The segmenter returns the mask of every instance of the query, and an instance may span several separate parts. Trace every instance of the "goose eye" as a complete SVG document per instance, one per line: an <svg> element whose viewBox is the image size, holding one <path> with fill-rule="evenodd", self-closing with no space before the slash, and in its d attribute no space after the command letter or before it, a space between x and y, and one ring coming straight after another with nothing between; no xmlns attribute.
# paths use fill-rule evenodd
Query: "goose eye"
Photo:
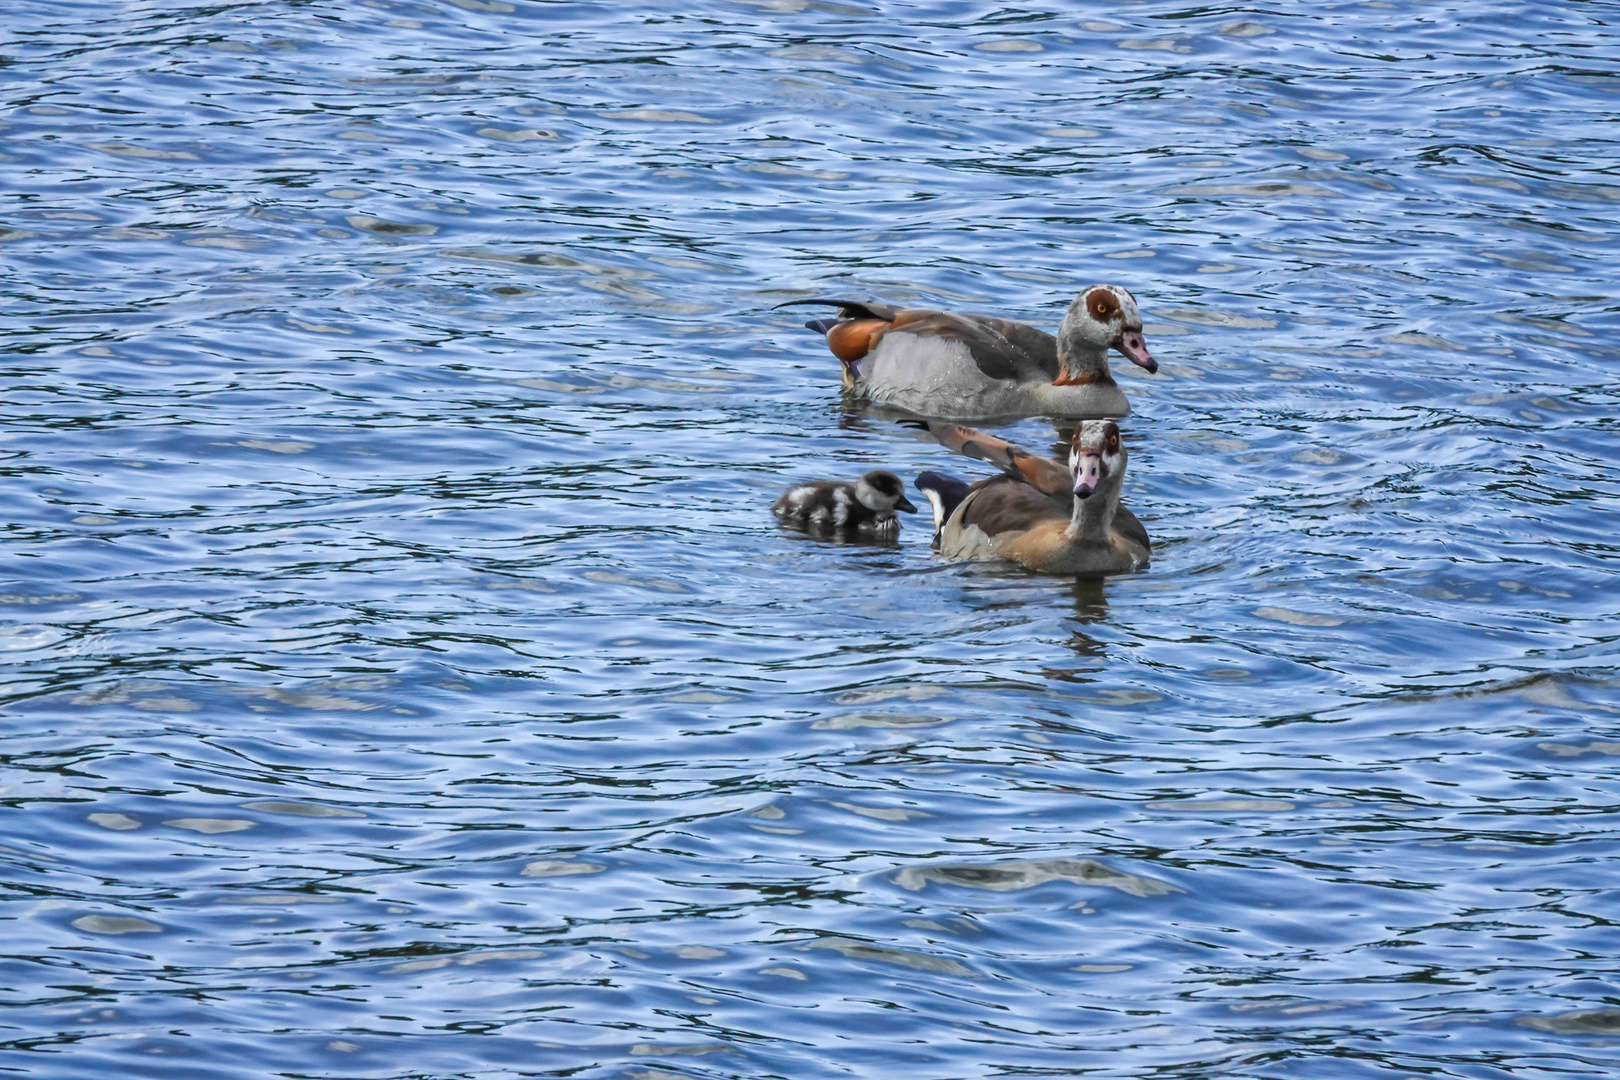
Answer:
<svg viewBox="0 0 1620 1080"><path fill-rule="evenodd" d="M1117 434L1111 434L1107 440L1107 448L1109 452L1117 452L1121 443Z"/></svg>
<svg viewBox="0 0 1620 1080"><path fill-rule="evenodd" d="M1112 314L1115 309L1108 301L1099 299L1093 303L1093 313L1100 318L1105 318Z"/></svg>

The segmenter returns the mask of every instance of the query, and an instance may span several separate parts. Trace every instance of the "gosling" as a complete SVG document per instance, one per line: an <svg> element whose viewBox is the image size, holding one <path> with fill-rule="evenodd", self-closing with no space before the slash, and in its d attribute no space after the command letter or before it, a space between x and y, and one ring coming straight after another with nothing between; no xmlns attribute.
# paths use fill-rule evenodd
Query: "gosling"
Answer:
<svg viewBox="0 0 1620 1080"><path fill-rule="evenodd" d="M878 538L894 537L901 527L895 511L916 512L916 507L905 498L903 482L894 474L884 469L866 472L856 483L822 480L805 482L789 489L773 504L772 510L783 523L815 533L856 535Z"/></svg>

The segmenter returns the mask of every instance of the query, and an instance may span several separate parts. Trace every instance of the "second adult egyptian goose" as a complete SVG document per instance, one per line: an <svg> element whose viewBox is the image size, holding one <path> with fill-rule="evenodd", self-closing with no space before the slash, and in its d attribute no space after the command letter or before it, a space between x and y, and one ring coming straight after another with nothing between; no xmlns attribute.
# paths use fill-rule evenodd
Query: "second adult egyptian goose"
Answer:
<svg viewBox="0 0 1620 1080"><path fill-rule="evenodd" d="M1158 369L1143 340L1141 319L1134 296L1121 286L1104 284L1087 287L1069 306L1056 337L1021 322L991 316L899 308L879 302L814 297L788 303L836 306L837 318L809 321L806 326L825 335L829 348L842 363L844 387L858 397L894 405L921 416L960 419L1039 415L1076 418L1125 416L1130 412L1128 402L1110 372L1106 353L1113 348L1151 373Z"/></svg>
<svg viewBox="0 0 1620 1080"><path fill-rule="evenodd" d="M1119 500L1127 456L1116 424L1106 419L1080 422L1071 441L1069 466L1030 454L1002 440L964 426L932 423L926 427L944 446L999 465L1005 474L980 481L963 491L959 482L928 472L918 477L917 484L935 506L938 550L952 560L1005 559L1042 573L1069 575L1099 575L1125 572L1148 566L1151 543L1144 527Z"/></svg>

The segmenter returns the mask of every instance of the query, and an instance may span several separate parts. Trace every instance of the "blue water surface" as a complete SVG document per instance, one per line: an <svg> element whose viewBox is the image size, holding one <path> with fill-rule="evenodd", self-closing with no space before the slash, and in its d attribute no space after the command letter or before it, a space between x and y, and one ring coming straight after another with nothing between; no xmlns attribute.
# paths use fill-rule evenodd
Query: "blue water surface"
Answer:
<svg viewBox="0 0 1620 1080"><path fill-rule="evenodd" d="M747 0L604 4L519 0L9 1L0 15L0 451L4 464L0 1071L36 1078L969 1078L1007 1076L1519 1080L1620 1075L1620 505L1615 281L1620 280L1620 9L1609 3L1334 2L1247 7L1132 0L1096 5ZM1160 373L1115 364L1129 398L1127 498L1156 541L1150 570L1096 583L939 562L918 518L890 545L836 544L784 531L767 508L789 483L871 469L986 471L839 394L836 363L783 300L830 294L1004 314L1052 329L1078 289L1103 280L1135 292ZM1035 418L999 430L1043 452L1057 432Z"/></svg>

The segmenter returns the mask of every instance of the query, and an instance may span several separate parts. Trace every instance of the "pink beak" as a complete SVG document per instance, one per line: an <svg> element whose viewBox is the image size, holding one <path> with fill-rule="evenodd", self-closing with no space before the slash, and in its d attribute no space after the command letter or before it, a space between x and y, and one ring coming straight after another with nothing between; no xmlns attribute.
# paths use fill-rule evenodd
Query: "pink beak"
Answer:
<svg viewBox="0 0 1620 1080"><path fill-rule="evenodd" d="M1139 330L1125 330L1113 343L1113 347L1133 362L1151 373L1155 373L1158 368L1157 362L1153 359L1146 346L1142 334Z"/></svg>
<svg viewBox="0 0 1620 1080"><path fill-rule="evenodd" d="M1077 456L1073 492L1079 498L1084 499L1089 497L1095 490L1102 476L1101 469L1102 464L1100 455L1081 451Z"/></svg>

